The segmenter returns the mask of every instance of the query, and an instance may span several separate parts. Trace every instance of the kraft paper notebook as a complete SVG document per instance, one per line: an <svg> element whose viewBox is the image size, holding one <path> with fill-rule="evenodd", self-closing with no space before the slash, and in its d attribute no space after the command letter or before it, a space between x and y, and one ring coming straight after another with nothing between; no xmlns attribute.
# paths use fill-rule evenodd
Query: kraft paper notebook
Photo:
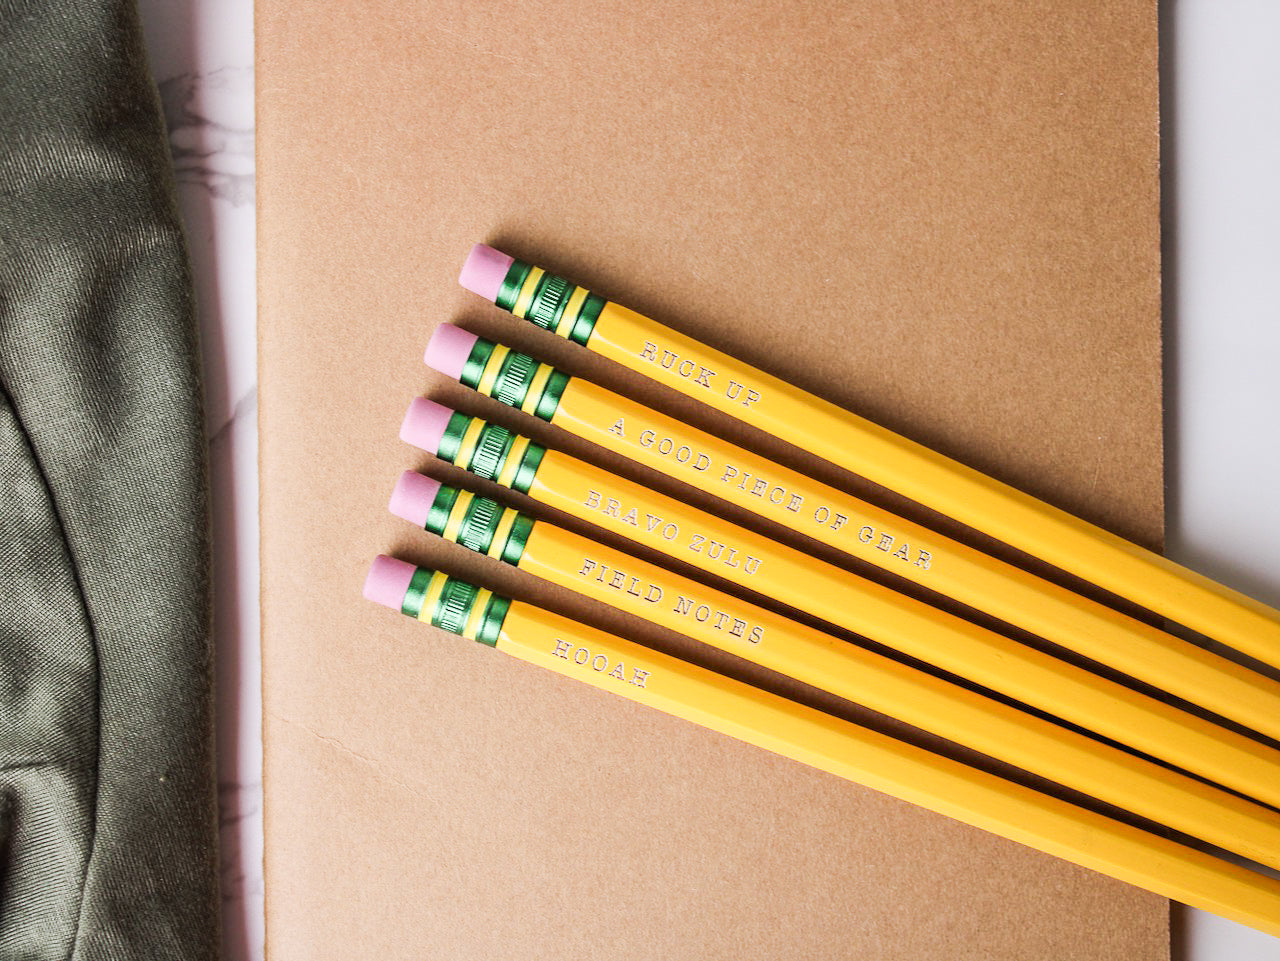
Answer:
<svg viewBox="0 0 1280 961"><path fill-rule="evenodd" d="M274 961L363 958L502 959L1166 959L1167 901L444 635L360 599L368 562L381 551L450 570L884 729L894 724L432 541L386 512L399 471L416 467L456 483L464 479L397 440L403 410L421 392L623 471L609 453L529 425L427 372L420 355L436 323L453 320L928 521L924 513L502 314L456 286L458 268L477 240L546 265L616 300L1149 546L1162 531L1156 15L1154 0L725 4L312 2L258 2L262 578L268 955ZM714 509L709 497L636 470L630 475Z"/></svg>

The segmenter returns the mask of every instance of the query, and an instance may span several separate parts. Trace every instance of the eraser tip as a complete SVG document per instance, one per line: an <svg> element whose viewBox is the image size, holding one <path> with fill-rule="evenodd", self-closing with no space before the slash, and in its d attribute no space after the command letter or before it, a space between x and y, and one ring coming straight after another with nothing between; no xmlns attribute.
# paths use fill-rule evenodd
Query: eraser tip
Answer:
<svg viewBox="0 0 1280 961"><path fill-rule="evenodd" d="M419 397L412 401L405 416L400 432L400 438L404 441L431 453L436 453L449 421L454 411L427 398Z"/></svg>
<svg viewBox="0 0 1280 961"><path fill-rule="evenodd" d="M446 323L440 325L433 334L424 352L424 361L426 365L452 379L459 379L478 337L471 333L451 324Z"/></svg>
<svg viewBox="0 0 1280 961"><path fill-rule="evenodd" d="M477 244L471 250L459 276L459 282L461 286L491 302L495 302L504 279L515 259L485 244Z"/></svg>
<svg viewBox="0 0 1280 961"><path fill-rule="evenodd" d="M411 564L386 555L378 555L374 560L365 581L363 592L364 598L395 610L400 610L405 595L416 568Z"/></svg>
<svg viewBox="0 0 1280 961"><path fill-rule="evenodd" d="M441 486L439 481L415 471L405 471L400 475L391 497L389 507L393 514L421 528L425 527L428 515Z"/></svg>

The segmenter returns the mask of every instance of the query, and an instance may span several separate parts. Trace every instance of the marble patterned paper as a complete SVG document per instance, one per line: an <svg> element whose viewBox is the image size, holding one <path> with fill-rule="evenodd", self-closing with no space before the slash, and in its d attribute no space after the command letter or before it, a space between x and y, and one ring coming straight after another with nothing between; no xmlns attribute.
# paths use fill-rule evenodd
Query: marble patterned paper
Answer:
<svg viewBox="0 0 1280 961"><path fill-rule="evenodd" d="M256 325L254 190L253 13L252 0L143 0L140 7L153 74L161 95L181 208L191 252L200 320L210 454L214 555L214 635L216 654L218 785L224 957L230 961L259 961L263 956L262 804L257 534Z"/></svg>

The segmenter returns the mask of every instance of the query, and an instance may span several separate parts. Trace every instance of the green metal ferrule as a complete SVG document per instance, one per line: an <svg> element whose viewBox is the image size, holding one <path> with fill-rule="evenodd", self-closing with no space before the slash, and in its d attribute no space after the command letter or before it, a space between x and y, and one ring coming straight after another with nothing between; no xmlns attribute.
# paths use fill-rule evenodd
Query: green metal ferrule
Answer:
<svg viewBox="0 0 1280 961"><path fill-rule="evenodd" d="M432 613L432 624L450 633L462 635L480 590L477 586L469 582L449 578L441 591L435 609Z"/></svg>
<svg viewBox="0 0 1280 961"><path fill-rule="evenodd" d="M459 376L459 381L466 386L474 389L478 384L481 378L485 367L496 345L494 342L481 338L477 338Z"/></svg>
<svg viewBox="0 0 1280 961"><path fill-rule="evenodd" d="M432 624L448 632L466 637L491 646L495 646L511 601L506 598L490 594L473 635L465 632L482 591L475 584L450 577L446 579L431 617Z"/></svg>
<svg viewBox="0 0 1280 961"><path fill-rule="evenodd" d="M484 393L509 407L526 410L549 423L556 411L564 391L570 380L570 376L536 360L527 354L511 351L502 359L497 375L492 380L492 386ZM478 390L497 344L478 338L459 379L465 386ZM529 392L544 369L543 386L533 404L529 405Z"/></svg>
<svg viewBox="0 0 1280 961"><path fill-rule="evenodd" d="M489 393L490 396L509 407L519 408L524 402L531 386L534 375L542 365L528 355L512 351L508 353L502 364L497 377Z"/></svg>
<svg viewBox="0 0 1280 961"><path fill-rule="evenodd" d="M499 639L502 627L512 602L509 598L493 595L490 599L475 636L474 640L492 647L496 646Z"/></svg>
<svg viewBox="0 0 1280 961"><path fill-rule="evenodd" d="M565 336L569 340L583 346L587 345L599 316L607 301L602 297L593 293L589 293L572 327Z"/></svg>
<svg viewBox="0 0 1280 961"><path fill-rule="evenodd" d="M442 536L448 525L448 516L461 497L469 498L456 531L449 536L451 540L472 551L489 555L513 566L517 564L522 556L535 523L533 519L510 508L504 508L499 502L442 486L432 507L439 505L443 512L439 517L429 516L427 529ZM495 548L495 539L505 520L508 530L504 542Z"/></svg>
<svg viewBox="0 0 1280 961"><path fill-rule="evenodd" d="M458 412L454 412L447 423L435 452L438 457L447 461L454 461L458 452L462 439L473 418L468 415Z"/></svg>
<svg viewBox="0 0 1280 961"><path fill-rule="evenodd" d="M576 288L564 278L546 272L539 282L524 318L541 329L554 331L561 320L571 295Z"/></svg>
<svg viewBox="0 0 1280 961"><path fill-rule="evenodd" d="M458 464L477 476L487 480L497 480L514 443L517 435L500 425L488 423L481 430L468 465Z"/></svg>
<svg viewBox="0 0 1280 961"><path fill-rule="evenodd" d="M517 565L523 555L535 523L534 519L524 514L518 514L510 533L499 557L501 561L513 566Z"/></svg>
<svg viewBox="0 0 1280 961"><path fill-rule="evenodd" d="M532 442L530 442L510 484L511 489L523 494L527 494L532 486L537 471L547 451L545 447Z"/></svg>
<svg viewBox="0 0 1280 961"><path fill-rule="evenodd" d="M560 276L546 272L538 279L523 313L516 313L521 293L533 270L532 265L514 259L501 285L495 301L496 305L525 319L542 329L557 333L582 346L587 344L599 315L606 303L605 298L585 290L585 297L576 308L576 316L567 319L565 315L579 288Z"/></svg>
<svg viewBox="0 0 1280 961"><path fill-rule="evenodd" d="M514 260L501 285L495 300L497 306L509 312L513 310L519 295L520 290L532 269L532 265L518 260Z"/></svg>
<svg viewBox="0 0 1280 961"><path fill-rule="evenodd" d="M467 549L479 553L486 553L492 544L505 509L496 501L488 498L474 497L467 509L458 530L455 542Z"/></svg>
<svg viewBox="0 0 1280 961"><path fill-rule="evenodd" d="M429 569L417 567L412 576L401 607L402 613L419 620L428 622L447 631L495 647L511 602L508 598L490 594L472 635L465 632L481 594L480 589L473 584L442 575ZM431 611L423 612L422 607L431 584L443 576L445 581Z"/></svg>
<svg viewBox="0 0 1280 961"><path fill-rule="evenodd" d="M432 571L420 567L415 570L402 601L401 609L402 613L411 617L417 618L421 610L427 587L433 575Z"/></svg>
<svg viewBox="0 0 1280 961"><path fill-rule="evenodd" d="M438 536L442 535L459 493L457 489L442 485L438 490L435 498L430 506L424 526L425 530Z"/></svg>
<svg viewBox="0 0 1280 961"><path fill-rule="evenodd" d="M570 375L558 370L552 369L542 393L532 412L537 417L549 423L558 409L563 393L571 379Z"/></svg>
<svg viewBox="0 0 1280 961"><path fill-rule="evenodd" d="M509 483L499 480L507 467L507 461L521 436L499 425L456 413L450 420L440 444L439 456L483 479L502 483L521 493L527 493L546 452L546 448L531 441L527 443ZM469 456L459 450L461 439L473 422L482 424ZM458 417L462 421L455 426Z"/></svg>

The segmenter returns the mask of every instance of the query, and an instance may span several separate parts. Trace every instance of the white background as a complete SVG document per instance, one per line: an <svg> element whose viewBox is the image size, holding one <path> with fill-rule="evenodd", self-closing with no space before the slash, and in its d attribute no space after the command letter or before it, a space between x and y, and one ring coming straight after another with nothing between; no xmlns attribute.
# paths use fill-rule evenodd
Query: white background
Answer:
<svg viewBox="0 0 1280 961"><path fill-rule="evenodd" d="M1164 3L1162 80L1165 111L1165 256L1167 552L1178 561L1280 607L1280 114L1280 3L1275 0L1175 0ZM1175 958L1193 961L1255 961L1280 959L1280 941L1200 913L1174 908Z"/></svg>

